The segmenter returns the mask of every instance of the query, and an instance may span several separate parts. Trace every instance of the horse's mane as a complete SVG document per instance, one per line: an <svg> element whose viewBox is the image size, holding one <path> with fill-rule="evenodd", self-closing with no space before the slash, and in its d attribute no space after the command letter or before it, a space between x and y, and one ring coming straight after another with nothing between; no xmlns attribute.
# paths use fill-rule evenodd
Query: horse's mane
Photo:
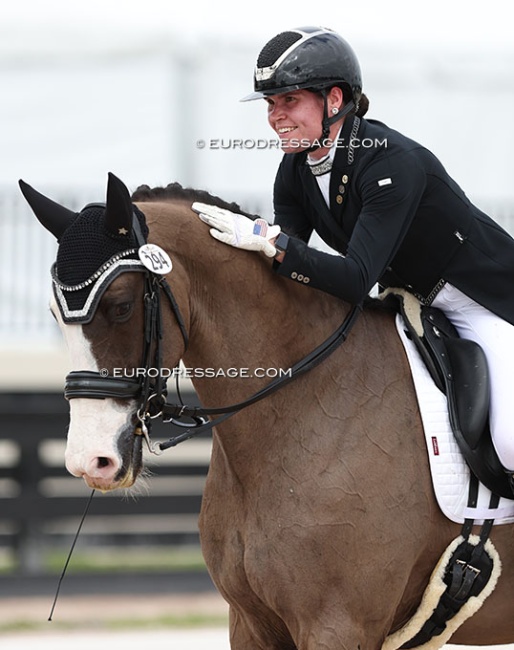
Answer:
<svg viewBox="0 0 514 650"><path fill-rule="evenodd" d="M212 205L232 211L254 219L258 217L243 210L236 202L230 203L204 190L200 190L191 188L184 188L179 182L173 182L164 187L157 187L151 188L147 185L141 185L132 193L131 200L135 202L144 202L176 200L184 200L192 202L199 202Z"/></svg>
<svg viewBox="0 0 514 650"><path fill-rule="evenodd" d="M151 188L147 185L141 185L132 193L131 200L135 202L145 202L175 200L183 200L192 202L196 201L217 206L249 217L254 219L258 216L243 211L239 205L234 202L230 203L206 191L192 188L184 188L179 182L173 182L164 187L157 187ZM374 311L390 313L396 313L397 308L393 300L379 300L368 296L365 300L363 306L367 309Z"/></svg>

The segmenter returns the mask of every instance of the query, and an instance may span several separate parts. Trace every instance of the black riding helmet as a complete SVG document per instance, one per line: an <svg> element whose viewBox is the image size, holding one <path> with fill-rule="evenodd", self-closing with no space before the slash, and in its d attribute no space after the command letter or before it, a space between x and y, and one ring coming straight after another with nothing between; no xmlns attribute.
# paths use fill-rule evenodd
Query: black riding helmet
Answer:
<svg viewBox="0 0 514 650"><path fill-rule="evenodd" d="M353 50L343 38L330 29L317 27L302 27L278 34L265 45L259 54L254 75L254 92L240 100L247 101L301 89L320 91L325 101L322 138L328 137L328 130L331 124L339 120L353 109L357 110L362 92L362 81L359 63ZM344 110L333 116L328 116L326 97L326 91L334 86L339 86L343 90L345 105Z"/></svg>

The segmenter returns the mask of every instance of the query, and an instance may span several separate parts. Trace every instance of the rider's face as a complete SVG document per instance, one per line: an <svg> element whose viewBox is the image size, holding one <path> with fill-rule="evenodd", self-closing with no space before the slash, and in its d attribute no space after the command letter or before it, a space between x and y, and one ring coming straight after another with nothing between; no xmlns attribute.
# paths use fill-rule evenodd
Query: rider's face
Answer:
<svg viewBox="0 0 514 650"><path fill-rule="evenodd" d="M323 99L319 94L304 90L297 90L267 97L268 111L268 120L271 127L279 136L282 150L286 153L296 153L311 146L313 142L321 137L323 113Z"/></svg>

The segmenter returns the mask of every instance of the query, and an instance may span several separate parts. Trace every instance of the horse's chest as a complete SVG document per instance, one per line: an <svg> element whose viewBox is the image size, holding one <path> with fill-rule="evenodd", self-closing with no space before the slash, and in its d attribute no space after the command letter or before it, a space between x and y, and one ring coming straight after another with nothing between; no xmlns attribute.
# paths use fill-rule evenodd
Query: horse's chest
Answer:
<svg viewBox="0 0 514 650"><path fill-rule="evenodd" d="M238 490L234 485L231 491L212 489L207 484L200 520L202 548L206 563L216 584L227 600L234 602L248 599L249 595L269 604L276 598L276 594L286 592L298 567L298 554L305 536L307 515L299 497L292 488L282 485L276 485L276 489L269 490L262 487L252 492Z"/></svg>
<svg viewBox="0 0 514 650"><path fill-rule="evenodd" d="M240 519L236 526L234 520L230 526L219 522L214 526L204 527L202 531L202 547L206 563L215 584L228 602L252 609L266 602L270 607L275 599L272 586L284 571L284 559L280 557L284 549L265 524L260 529L255 516L244 517L239 513ZM232 508L231 512L233 520L239 515Z"/></svg>
<svg viewBox="0 0 514 650"><path fill-rule="evenodd" d="M306 575L310 584L315 580L324 554L329 554L334 535L338 535L337 545L343 549L345 530L355 534L356 526L345 526L347 508L358 505L362 508L361 497L353 491L341 489L342 477L326 460L321 468L315 462L317 456L309 455L308 463L294 462L294 456L283 454L275 466L272 458L244 481L234 472L226 456L215 448L205 489L200 522L200 528L204 557L215 582L228 600L235 600L242 591L250 591L263 602L272 603L279 595L286 597L297 581L299 572ZM348 499L359 503L347 503Z"/></svg>

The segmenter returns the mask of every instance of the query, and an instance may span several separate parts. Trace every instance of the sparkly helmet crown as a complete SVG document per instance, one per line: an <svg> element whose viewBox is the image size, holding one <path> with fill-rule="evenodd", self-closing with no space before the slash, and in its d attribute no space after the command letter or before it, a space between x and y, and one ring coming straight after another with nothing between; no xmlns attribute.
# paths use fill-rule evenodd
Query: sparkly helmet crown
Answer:
<svg viewBox="0 0 514 650"><path fill-rule="evenodd" d="M359 63L354 52L348 43L334 31L318 27L302 27L278 34L265 45L259 54L254 75L254 92L241 100L247 101L301 89L321 90L337 85L343 88L346 103L352 100L357 107L362 91L362 79Z"/></svg>

